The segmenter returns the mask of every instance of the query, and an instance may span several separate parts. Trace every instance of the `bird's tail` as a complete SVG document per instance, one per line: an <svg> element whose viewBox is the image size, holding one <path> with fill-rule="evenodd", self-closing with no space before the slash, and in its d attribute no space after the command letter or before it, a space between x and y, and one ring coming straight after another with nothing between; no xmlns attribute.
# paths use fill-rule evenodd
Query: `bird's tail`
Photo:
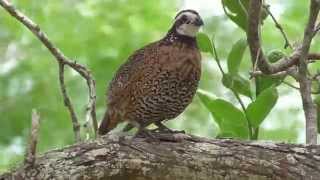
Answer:
<svg viewBox="0 0 320 180"><path fill-rule="evenodd" d="M98 131L99 135L103 135L108 133L110 131L116 126L118 122L118 118L112 113L109 113L111 112L107 110L104 115L103 119L99 127Z"/></svg>

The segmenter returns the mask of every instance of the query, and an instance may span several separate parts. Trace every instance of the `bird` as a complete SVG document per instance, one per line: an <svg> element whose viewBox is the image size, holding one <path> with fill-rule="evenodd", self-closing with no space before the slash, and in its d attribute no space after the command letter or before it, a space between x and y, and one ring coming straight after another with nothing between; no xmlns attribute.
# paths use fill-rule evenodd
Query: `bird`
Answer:
<svg viewBox="0 0 320 180"><path fill-rule="evenodd" d="M138 130L136 134L150 135L150 131L146 127L152 124L156 125L160 131L165 131L174 132L163 124L162 122L173 119L182 113L191 102L196 93L201 75L201 55L196 40L196 36L204 22L197 11L189 9L178 12L174 19L173 24L164 37L137 50L129 57L125 63L120 66L110 83L107 92L107 109L104 114L98 130L99 135L106 134L117 126L121 122L127 121L128 123L126 130L136 127Z"/></svg>

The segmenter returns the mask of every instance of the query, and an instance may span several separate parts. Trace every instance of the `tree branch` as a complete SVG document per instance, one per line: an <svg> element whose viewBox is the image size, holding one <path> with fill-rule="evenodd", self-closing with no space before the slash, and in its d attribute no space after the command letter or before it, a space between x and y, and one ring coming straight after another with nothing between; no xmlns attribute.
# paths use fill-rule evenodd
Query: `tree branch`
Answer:
<svg viewBox="0 0 320 180"><path fill-rule="evenodd" d="M305 29L304 36L301 49L301 55L299 59L299 73L300 77L299 81L300 87L300 95L301 93L303 107L306 119L306 142L309 144L317 144L317 113L315 104L313 102L311 95L311 79L309 79L308 74L309 74L306 61L312 40L314 36L313 36L315 24L319 13L320 7L320 3L316 0L311 0L309 13L309 17L308 22Z"/></svg>
<svg viewBox="0 0 320 180"><path fill-rule="evenodd" d="M50 52L56 59L59 64L66 65L78 72L87 82L89 98L87 108L86 122L88 122L91 118L93 126L93 129L96 135L97 129L97 124L95 108L96 100L96 91L95 82L90 71L86 67L76 63L69 59L56 47L53 44L48 38L46 34L40 30L40 27L36 24L29 18L19 11L9 2L5 0L0 0L0 4L8 13L19 21L31 31L47 48ZM80 129L77 127L78 119L73 115L74 113L70 110L73 109L71 102L67 105L69 111L71 115L71 119L77 123L73 123L73 129L75 130ZM61 88L64 99L69 99L66 93L63 93L63 89L66 89L62 87ZM76 134L80 132L75 132L76 141L78 139Z"/></svg>
<svg viewBox="0 0 320 180"><path fill-rule="evenodd" d="M263 72L265 74L272 74L277 73L282 71L286 71L286 69L292 66L300 64L299 63L299 59L301 55L301 53L300 48L297 48L289 57L285 57L281 59L277 62L272 64L268 62L264 54L261 46L260 29L260 18L256 17L260 17L262 5L262 1L260 0L256 0L254 1L250 1L249 9L248 13L249 15L248 20L248 24L247 39L249 46L251 55L252 63L255 64L255 60L257 59L257 63L259 70ZM308 55L308 59L317 60L319 59L320 55L316 53L312 53Z"/></svg>
<svg viewBox="0 0 320 180"><path fill-rule="evenodd" d="M121 138L113 135L108 135L93 141L87 142L48 152L38 157L34 167L27 170L19 167L6 174L0 175L0 180L19 179L97 179L119 180L121 179L136 180L144 180L151 179L155 180L190 179L204 180L227 179L233 180L244 179L317 179L320 175L320 146L310 145L309 146L288 144L278 144L263 142L247 142L232 140L217 140L195 137L190 138L181 142L160 141L159 143L150 143L142 138L138 138L131 140L127 140L132 137L125 137Z"/></svg>
<svg viewBox="0 0 320 180"><path fill-rule="evenodd" d="M292 54L289 58L283 58L277 62L270 64L266 59L264 55L261 47L260 30L260 19L262 4L262 0L254 0L250 2L248 25L247 38L250 49L251 57L254 65L257 56L257 62L259 69L262 73L267 74L272 74L277 73L281 71L287 71L288 68L294 65L299 65L298 72L298 80L300 84L300 93L302 97L303 107L305 113L306 121L306 139L307 143L317 144L317 135L316 112L315 107L312 101L311 94L311 80L308 79L307 64L310 63L306 61L310 57L314 58L314 54L308 54L311 42L314 36L315 22L317 18L319 11L319 2L315 0L311 0L310 9L309 19L305 29L304 38L302 46L297 48Z"/></svg>
<svg viewBox="0 0 320 180"><path fill-rule="evenodd" d="M36 155L36 149L37 145L39 128L40 124L40 116L34 108L32 111L32 116L31 130L29 140L29 145L26 152L27 152L25 158L24 162L26 167L33 167L35 163Z"/></svg>
<svg viewBox="0 0 320 180"><path fill-rule="evenodd" d="M296 86L286 81L283 81L281 82L288 86L294 89L301 91L300 87L296 87ZM320 91L311 91L311 94L316 94L314 95L320 94Z"/></svg>
<svg viewBox="0 0 320 180"><path fill-rule="evenodd" d="M271 12L269 8L269 6L264 6L264 8L271 17L273 21L275 24L276 28L278 28L282 35L285 41L285 43L284 48L287 49L285 48L290 47L292 50L293 48L290 42L289 41L287 36L282 27L278 22L274 16Z"/></svg>
<svg viewBox="0 0 320 180"><path fill-rule="evenodd" d="M66 89L64 78L64 64L60 62L59 63L59 78L60 86L64 102L64 104L68 109L72 121L73 129L75 136L75 141L77 142L81 141L80 130L80 123L79 125L78 119L72 104Z"/></svg>

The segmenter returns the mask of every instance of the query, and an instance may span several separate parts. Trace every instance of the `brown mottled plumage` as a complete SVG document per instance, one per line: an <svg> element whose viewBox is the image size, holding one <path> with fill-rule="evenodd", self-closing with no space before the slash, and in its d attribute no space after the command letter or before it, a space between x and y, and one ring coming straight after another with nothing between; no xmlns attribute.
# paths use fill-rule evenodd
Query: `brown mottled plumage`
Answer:
<svg viewBox="0 0 320 180"><path fill-rule="evenodd" d="M201 73L201 56L196 44L195 35L199 28L203 23L198 13L192 10L184 10L177 14L174 24L165 37L138 50L120 67L109 86L107 104L108 107L101 124L99 128L99 134L105 134L114 128L119 123L123 121L129 121L130 124L139 128L139 132L146 131L145 127L153 123L162 128L167 128L160 122L174 118L183 112L186 107L191 103L192 99L196 92Z"/></svg>

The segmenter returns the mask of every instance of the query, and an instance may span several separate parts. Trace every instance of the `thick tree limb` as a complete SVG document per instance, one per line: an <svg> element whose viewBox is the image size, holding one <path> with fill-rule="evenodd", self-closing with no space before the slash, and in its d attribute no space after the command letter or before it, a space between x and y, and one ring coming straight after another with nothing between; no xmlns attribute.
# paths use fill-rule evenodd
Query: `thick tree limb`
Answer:
<svg viewBox="0 0 320 180"><path fill-rule="evenodd" d="M320 176L320 146L311 145L307 146L301 145L279 144L256 142L244 142L233 140L213 140L195 137L179 142L175 142L163 141L159 143L148 143L144 139L138 138L132 141L109 135L91 142L82 143L61 149L51 151L37 158L35 166L27 170L21 167L0 176L0 180L15 179L80 179L97 179L118 180L122 179L133 180L144 180L151 179L155 180L190 179L204 180L225 179L232 179L236 180L247 179L284 179L288 180L293 179L318 179Z"/></svg>
<svg viewBox="0 0 320 180"><path fill-rule="evenodd" d="M60 66L58 67L66 65L78 72L82 77L86 80L88 88L89 99L87 107L86 125L91 118L95 134L97 131L97 124L95 108L96 100L96 91L95 82L90 71L86 67L76 63L71 60L64 55L58 48L54 46L45 33L41 31L39 26L36 24L29 18L19 11L8 1L4 0L0 0L0 4L8 13L19 21L31 31L47 48L50 52L56 59ZM76 141L80 141L79 128L80 126L77 118L72 110L73 108L71 102L65 104L68 108L73 123L73 127ZM66 103L66 98L70 100L66 91L65 87L61 87L62 94L64 98ZM60 81L62 77L63 78L60 72Z"/></svg>

